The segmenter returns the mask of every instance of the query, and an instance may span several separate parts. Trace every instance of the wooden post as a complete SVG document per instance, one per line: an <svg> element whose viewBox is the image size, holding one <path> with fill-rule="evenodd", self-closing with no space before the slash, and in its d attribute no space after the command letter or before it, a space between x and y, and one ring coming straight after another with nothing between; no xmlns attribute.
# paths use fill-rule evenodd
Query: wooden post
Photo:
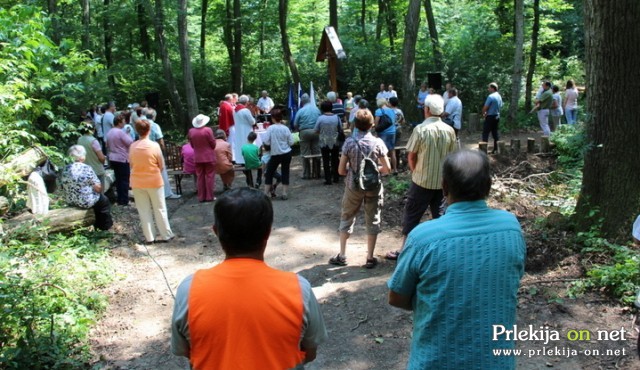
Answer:
<svg viewBox="0 0 640 370"><path fill-rule="evenodd" d="M506 143L503 141L498 141L498 153L502 155L506 155L507 153L506 147Z"/></svg>
<svg viewBox="0 0 640 370"><path fill-rule="evenodd" d="M469 130L472 131L478 131L480 130L479 119L479 115L476 113L470 113L469 116Z"/></svg>
<svg viewBox="0 0 640 370"><path fill-rule="evenodd" d="M542 136L541 139L541 152L544 153L548 153L551 151L550 148L550 140L548 136Z"/></svg>
<svg viewBox="0 0 640 370"><path fill-rule="evenodd" d="M521 141L518 139L511 139L511 150L512 154L516 155L520 153L521 149Z"/></svg>
<svg viewBox="0 0 640 370"><path fill-rule="evenodd" d="M527 141L527 153L528 153L532 154L535 153L535 142L536 142L535 138L528 138Z"/></svg>
<svg viewBox="0 0 640 370"><path fill-rule="evenodd" d="M486 142L479 142L479 150L485 153L486 155L488 152L488 143Z"/></svg>

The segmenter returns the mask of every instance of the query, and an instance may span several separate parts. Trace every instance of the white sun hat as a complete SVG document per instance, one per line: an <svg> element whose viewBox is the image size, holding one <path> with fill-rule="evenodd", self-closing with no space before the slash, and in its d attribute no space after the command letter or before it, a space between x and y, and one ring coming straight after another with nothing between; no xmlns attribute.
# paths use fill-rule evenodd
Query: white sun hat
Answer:
<svg viewBox="0 0 640 370"><path fill-rule="evenodd" d="M196 128L200 128L204 126L210 121L210 117L207 116L202 114L198 114L192 121L192 125Z"/></svg>

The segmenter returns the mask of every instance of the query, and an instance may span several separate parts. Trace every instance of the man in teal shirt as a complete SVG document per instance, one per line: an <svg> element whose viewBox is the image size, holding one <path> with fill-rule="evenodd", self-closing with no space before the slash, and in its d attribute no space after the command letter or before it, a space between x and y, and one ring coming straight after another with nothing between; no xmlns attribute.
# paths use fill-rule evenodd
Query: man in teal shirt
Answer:
<svg viewBox="0 0 640 370"><path fill-rule="evenodd" d="M493 325L502 325L508 329L515 325L518 287L524 271L526 248L521 228L515 216L505 211L489 209L485 201L491 188L489 159L479 151L462 150L451 154L444 161L442 188L449 204L445 216L421 224L409 234L395 271L388 283L390 305L413 311L413 334L408 369L515 369L515 357L494 356L494 349L513 348L515 343L500 337L493 341Z"/></svg>

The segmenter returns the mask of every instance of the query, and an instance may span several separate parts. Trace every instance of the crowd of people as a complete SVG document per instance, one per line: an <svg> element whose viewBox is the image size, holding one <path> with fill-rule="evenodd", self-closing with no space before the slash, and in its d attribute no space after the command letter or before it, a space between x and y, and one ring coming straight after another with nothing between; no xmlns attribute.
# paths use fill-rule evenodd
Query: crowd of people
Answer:
<svg viewBox="0 0 640 370"><path fill-rule="evenodd" d="M285 123L285 112L263 91L255 105L247 95L227 94L219 105L217 131L207 126L211 118L202 114L194 117L183 150L185 172L195 173L198 201L214 202L214 228L226 257L221 264L188 276L178 288L171 327L173 354L188 357L194 368L299 368L316 357L317 347L329 338L322 315L309 282L297 275L272 269L263 260L273 221L272 198L277 198L276 189L281 189L280 199L288 200L294 132L298 132L302 157L321 156L325 185L332 185L345 178L338 229L340 250L327 261L330 265L347 266L347 242L353 231L358 212L363 207L367 246L364 268L375 268L379 262L374 255L384 202L384 184L378 177L399 172L394 149L405 121L394 86L381 84L372 110L364 97L348 93L343 101L332 91L317 107L306 93L300 97L300 108L292 122ZM423 84L415 98L424 120L412 129L406 147L411 180L403 215L400 249L388 252L385 257L398 263L388 283L390 305L413 311L413 334L408 368L487 368L514 369L514 357L493 357L492 348L513 349L514 341L492 337L491 325L514 326L519 282L524 272L526 248L522 231L514 214L488 208L486 201L492 186L489 159L480 151L459 150L458 137L462 122L462 105L456 88L448 83L442 96ZM166 191L162 133L155 121L155 110L133 104L130 112L115 114L115 104L109 104L82 123L83 134L68 152L75 161L64 169L63 183L70 203L86 208L95 207L97 228L110 228L109 202L103 194L105 157L116 175L117 204L125 206L132 188L146 243L169 241L174 237L168 221L165 199L176 197ZM536 102L539 117L557 117L557 107L562 107L569 123L574 123L578 96L572 81L568 82L564 105L554 86L546 81ZM497 83L490 83L482 112L485 118L482 137L485 142L491 133L497 148L502 101ZM319 172L319 162L302 159L302 179L310 179L313 172ZM247 187L232 188L237 166L243 166ZM215 174L220 175L225 190L216 199ZM375 164L375 180L364 168L368 160ZM420 222L428 208L432 217L429 222ZM544 130L558 125L560 120L552 119L552 125L541 126Z"/></svg>

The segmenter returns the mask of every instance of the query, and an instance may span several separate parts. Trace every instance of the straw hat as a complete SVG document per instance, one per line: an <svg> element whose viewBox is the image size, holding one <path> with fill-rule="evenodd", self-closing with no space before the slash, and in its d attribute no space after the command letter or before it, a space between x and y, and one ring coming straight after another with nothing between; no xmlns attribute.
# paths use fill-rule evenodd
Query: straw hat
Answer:
<svg viewBox="0 0 640 370"><path fill-rule="evenodd" d="M207 116L202 114L198 114L192 121L192 125L196 128L200 128L204 126L210 121L210 117Z"/></svg>

